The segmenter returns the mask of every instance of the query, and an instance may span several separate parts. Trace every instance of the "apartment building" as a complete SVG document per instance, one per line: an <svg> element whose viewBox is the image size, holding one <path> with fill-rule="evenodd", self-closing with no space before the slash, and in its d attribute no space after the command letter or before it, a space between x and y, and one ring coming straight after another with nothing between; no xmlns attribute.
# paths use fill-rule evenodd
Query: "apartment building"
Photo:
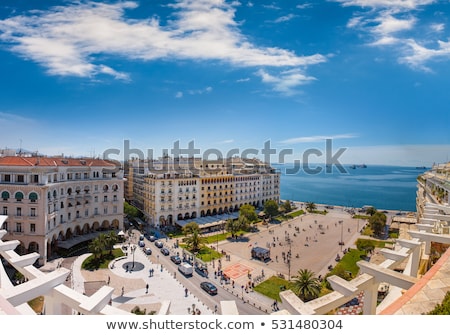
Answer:
<svg viewBox="0 0 450 335"><path fill-rule="evenodd" d="M436 164L429 170L417 178L418 183L418 187L416 199L417 217L417 223L433 225L435 232L441 231L445 231L448 233L450 225L450 199L449 195L450 191L450 163L446 163L442 164Z"/></svg>
<svg viewBox="0 0 450 335"><path fill-rule="evenodd" d="M39 264L44 264L60 247L69 247L82 239L78 237L109 229L123 229L123 194L124 190L122 169L111 162L99 159L85 158L45 157L35 156L5 156L0 158L0 214L9 216L3 227L8 233L4 236L4 240L19 240L20 244L16 251L20 254L35 252L40 254Z"/></svg>
<svg viewBox="0 0 450 335"><path fill-rule="evenodd" d="M149 223L161 227L172 226L182 221L195 219L199 217L213 217L238 211L243 204L250 204L260 209L268 199L279 202L280 194L280 173L270 166L259 160L253 159L230 158L223 160L204 160L197 158L185 158L173 159L166 157L158 160L147 161L137 160L130 161L127 182L128 195L127 199L144 212Z"/></svg>

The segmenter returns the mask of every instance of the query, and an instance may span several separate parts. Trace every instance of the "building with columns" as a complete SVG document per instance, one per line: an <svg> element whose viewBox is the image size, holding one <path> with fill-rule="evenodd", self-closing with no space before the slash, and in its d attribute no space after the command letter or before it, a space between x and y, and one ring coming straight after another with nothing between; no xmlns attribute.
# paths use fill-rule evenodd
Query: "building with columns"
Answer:
<svg viewBox="0 0 450 335"><path fill-rule="evenodd" d="M111 162L99 159L34 156L0 156L0 214L9 216L2 226L5 231L4 240L19 240L16 252L20 255L35 252L39 254L38 264L44 264L54 253L58 247L68 247L82 241L89 234L108 229L121 229L123 225L123 180L122 169Z"/></svg>
<svg viewBox="0 0 450 335"><path fill-rule="evenodd" d="M249 204L257 208L261 208L267 200L280 201L280 173L269 165L257 159L250 159L230 158L223 160L208 161L195 158L186 158L172 159L167 157L157 160L148 161L136 160L130 161L127 182L128 195L127 199L144 213L149 223L159 227L172 226L186 220L209 217L216 217L237 212L242 205Z"/></svg>

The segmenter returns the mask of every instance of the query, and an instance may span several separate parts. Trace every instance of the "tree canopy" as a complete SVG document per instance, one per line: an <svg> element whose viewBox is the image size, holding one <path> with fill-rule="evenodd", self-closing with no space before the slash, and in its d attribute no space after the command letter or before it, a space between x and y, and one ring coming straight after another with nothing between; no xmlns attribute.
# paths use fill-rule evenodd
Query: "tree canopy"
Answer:
<svg viewBox="0 0 450 335"><path fill-rule="evenodd" d="M370 215L369 221L368 219L371 228L374 232L375 235L380 236L384 231L386 224L387 216L383 213L378 211L371 216Z"/></svg>
<svg viewBox="0 0 450 335"><path fill-rule="evenodd" d="M313 202L307 202L305 206L307 211L310 212L314 211L314 209L315 211L317 207L315 203Z"/></svg>
<svg viewBox="0 0 450 335"><path fill-rule="evenodd" d="M264 204L264 210L265 214L271 217L274 217L278 215L279 213L279 208L278 203L274 200L267 200Z"/></svg>
<svg viewBox="0 0 450 335"><path fill-rule="evenodd" d="M321 290L321 283L319 279L315 276L314 272L306 269L302 269L298 271L297 275L292 278L294 278L293 283L293 291L305 302L318 298Z"/></svg>
<svg viewBox="0 0 450 335"><path fill-rule="evenodd" d="M257 213L256 215L255 207L249 204L245 204L241 206L239 210L239 216L241 217L245 217L245 219L249 222L253 222L257 220L258 218Z"/></svg>

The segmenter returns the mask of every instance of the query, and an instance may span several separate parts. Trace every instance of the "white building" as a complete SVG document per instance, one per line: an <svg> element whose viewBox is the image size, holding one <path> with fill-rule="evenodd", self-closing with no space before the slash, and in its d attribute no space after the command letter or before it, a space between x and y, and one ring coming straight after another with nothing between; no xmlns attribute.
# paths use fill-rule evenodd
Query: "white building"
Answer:
<svg viewBox="0 0 450 335"><path fill-rule="evenodd" d="M3 228L8 233L4 236L4 240L19 240L20 244L16 250L20 254L35 252L40 254L39 263L43 264L59 247L67 248L88 238L88 234L112 228L118 229L123 227L123 179L121 169L111 162L99 159L85 158L80 159L59 157L45 157L5 156L0 158L0 214L8 216L8 220L4 223Z"/></svg>
<svg viewBox="0 0 450 335"><path fill-rule="evenodd" d="M257 208L261 208L267 200L280 201L280 173L265 163L255 159L244 160L239 158L230 158L225 160L209 161L198 159L177 159L165 158L154 161L134 160L130 162L130 169L128 175L128 199L145 214L150 224L161 226L171 226L178 222L188 220L207 217L216 217L237 212L242 205L250 204Z"/></svg>

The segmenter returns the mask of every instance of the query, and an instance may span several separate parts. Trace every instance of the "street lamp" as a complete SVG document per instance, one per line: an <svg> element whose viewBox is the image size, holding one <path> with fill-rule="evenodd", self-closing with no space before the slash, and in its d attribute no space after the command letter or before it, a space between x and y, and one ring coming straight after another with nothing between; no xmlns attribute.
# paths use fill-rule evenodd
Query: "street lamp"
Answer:
<svg viewBox="0 0 450 335"><path fill-rule="evenodd" d="M344 221L340 220L339 223L341 226L341 236L339 244L340 245L341 253L342 251L342 246L344 245L343 238L343 222Z"/></svg>
<svg viewBox="0 0 450 335"><path fill-rule="evenodd" d="M135 261L134 257L136 248L137 248L136 245L132 245L130 248L130 250L132 254L132 269L134 269Z"/></svg>
<svg viewBox="0 0 450 335"><path fill-rule="evenodd" d="M290 282L291 276L291 241L289 237L287 241L289 245L289 250L286 257L286 261L288 266L288 279Z"/></svg>

